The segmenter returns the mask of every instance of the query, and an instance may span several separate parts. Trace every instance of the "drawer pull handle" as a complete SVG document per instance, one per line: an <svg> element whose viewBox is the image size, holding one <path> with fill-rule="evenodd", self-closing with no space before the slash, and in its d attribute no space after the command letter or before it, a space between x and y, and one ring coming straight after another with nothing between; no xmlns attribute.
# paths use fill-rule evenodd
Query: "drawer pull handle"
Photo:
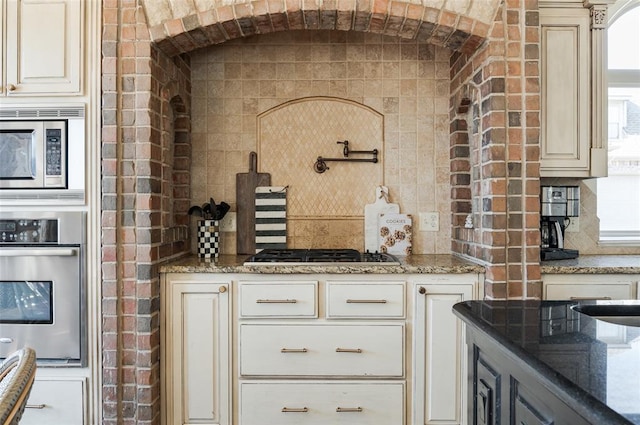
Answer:
<svg viewBox="0 0 640 425"><path fill-rule="evenodd" d="M347 412L361 412L364 410L360 407L337 407L336 410L336 412L342 413Z"/></svg>
<svg viewBox="0 0 640 425"><path fill-rule="evenodd" d="M387 299L348 299L347 298L346 303L353 303L364 304L368 303L377 304L383 304L387 303Z"/></svg>
<svg viewBox="0 0 640 425"><path fill-rule="evenodd" d="M43 409L47 406L44 404L28 404L24 407L26 408L35 409Z"/></svg>
<svg viewBox="0 0 640 425"><path fill-rule="evenodd" d="M585 300L583 301L590 300L612 300L612 298L608 296L603 296L605 297L570 297L570 300Z"/></svg>
<svg viewBox="0 0 640 425"><path fill-rule="evenodd" d="M308 412L308 408L307 407L297 408L293 408L283 407L281 411L281 412L286 413L304 413Z"/></svg>
<svg viewBox="0 0 640 425"><path fill-rule="evenodd" d="M336 352L353 353L362 353L362 349L358 348L353 349L349 348L336 348Z"/></svg>
<svg viewBox="0 0 640 425"><path fill-rule="evenodd" d="M297 303L297 299L258 299L257 298L256 303L260 304L261 303L274 304L278 303L287 304L293 304Z"/></svg>
<svg viewBox="0 0 640 425"><path fill-rule="evenodd" d="M281 351L281 353L305 353L309 351L305 348L283 348L279 351Z"/></svg>

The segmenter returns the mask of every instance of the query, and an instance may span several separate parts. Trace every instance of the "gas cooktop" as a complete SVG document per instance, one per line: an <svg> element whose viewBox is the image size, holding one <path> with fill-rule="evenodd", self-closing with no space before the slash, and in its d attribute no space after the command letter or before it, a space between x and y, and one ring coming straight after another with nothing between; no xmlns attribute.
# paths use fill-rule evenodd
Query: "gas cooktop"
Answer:
<svg viewBox="0 0 640 425"><path fill-rule="evenodd" d="M303 264L320 265L334 265L339 262L342 265L348 265L370 263L381 263L385 265L398 265L400 264L397 258L391 254L374 252L376 253L366 252L362 253L353 249L265 249L248 258L243 265L299 265Z"/></svg>

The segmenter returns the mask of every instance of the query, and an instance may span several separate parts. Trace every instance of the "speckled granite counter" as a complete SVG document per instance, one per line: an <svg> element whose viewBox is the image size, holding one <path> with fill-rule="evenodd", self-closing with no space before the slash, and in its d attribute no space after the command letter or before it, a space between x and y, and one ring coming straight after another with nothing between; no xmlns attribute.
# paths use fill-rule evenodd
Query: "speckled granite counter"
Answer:
<svg viewBox="0 0 640 425"><path fill-rule="evenodd" d="M518 378L523 385L531 387L539 384L589 423L601 425L626 424L640 425L640 327L618 325L599 320L573 310L571 306L577 304L615 304L615 301L590 301L580 302L558 301L468 301L454 305L454 313L467 323L468 339L479 346L488 362L493 362L496 369L509 368L506 358L516 366L510 373L522 374ZM507 390L511 384L508 377L503 375L501 379ZM625 301L626 304L640 306L640 301ZM552 415L562 415L559 411L553 410ZM508 395L502 402L509 403Z"/></svg>
<svg viewBox="0 0 640 425"><path fill-rule="evenodd" d="M400 257L400 265L387 265L380 263L365 263L347 266L338 264L334 265L294 265L243 266L243 263L248 256L222 255L215 261L202 260L196 256L189 256L181 258L161 266L161 272L170 273L188 272L193 273L242 273L273 274L316 274L320 273L339 274L436 274L443 274L484 273L485 267L452 255L413 255L405 257Z"/></svg>
<svg viewBox="0 0 640 425"><path fill-rule="evenodd" d="M584 255L576 259L547 261L541 262L541 272L549 274L570 274L574 273L593 274L640 274L640 255Z"/></svg>

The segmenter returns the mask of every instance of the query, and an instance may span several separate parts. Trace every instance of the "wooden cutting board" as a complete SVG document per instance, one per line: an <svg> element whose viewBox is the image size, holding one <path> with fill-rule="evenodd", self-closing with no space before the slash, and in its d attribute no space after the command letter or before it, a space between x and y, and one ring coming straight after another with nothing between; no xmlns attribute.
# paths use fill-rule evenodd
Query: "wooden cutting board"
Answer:
<svg viewBox="0 0 640 425"><path fill-rule="evenodd" d="M387 201L388 197L388 188L384 186L378 186L376 189L376 193L375 202L371 204L366 204L364 210L364 222L365 244L365 251L375 252L379 251L378 236L379 231L378 220L380 214L391 213L399 213L400 209L398 204L394 204Z"/></svg>
<svg viewBox="0 0 640 425"><path fill-rule="evenodd" d="M236 173L236 197L237 219L237 254L255 254L255 189L259 186L271 186L271 175L268 173L257 173L257 156L256 152L251 152L249 156L249 173Z"/></svg>

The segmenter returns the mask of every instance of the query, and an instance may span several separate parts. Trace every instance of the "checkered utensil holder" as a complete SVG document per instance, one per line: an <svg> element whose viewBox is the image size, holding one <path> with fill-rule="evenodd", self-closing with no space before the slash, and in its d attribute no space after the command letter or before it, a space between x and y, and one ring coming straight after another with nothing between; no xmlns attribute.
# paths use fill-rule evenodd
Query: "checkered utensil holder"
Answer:
<svg viewBox="0 0 640 425"><path fill-rule="evenodd" d="M218 258L220 249L219 224L219 220L198 220L198 256L201 258Z"/></svg>

